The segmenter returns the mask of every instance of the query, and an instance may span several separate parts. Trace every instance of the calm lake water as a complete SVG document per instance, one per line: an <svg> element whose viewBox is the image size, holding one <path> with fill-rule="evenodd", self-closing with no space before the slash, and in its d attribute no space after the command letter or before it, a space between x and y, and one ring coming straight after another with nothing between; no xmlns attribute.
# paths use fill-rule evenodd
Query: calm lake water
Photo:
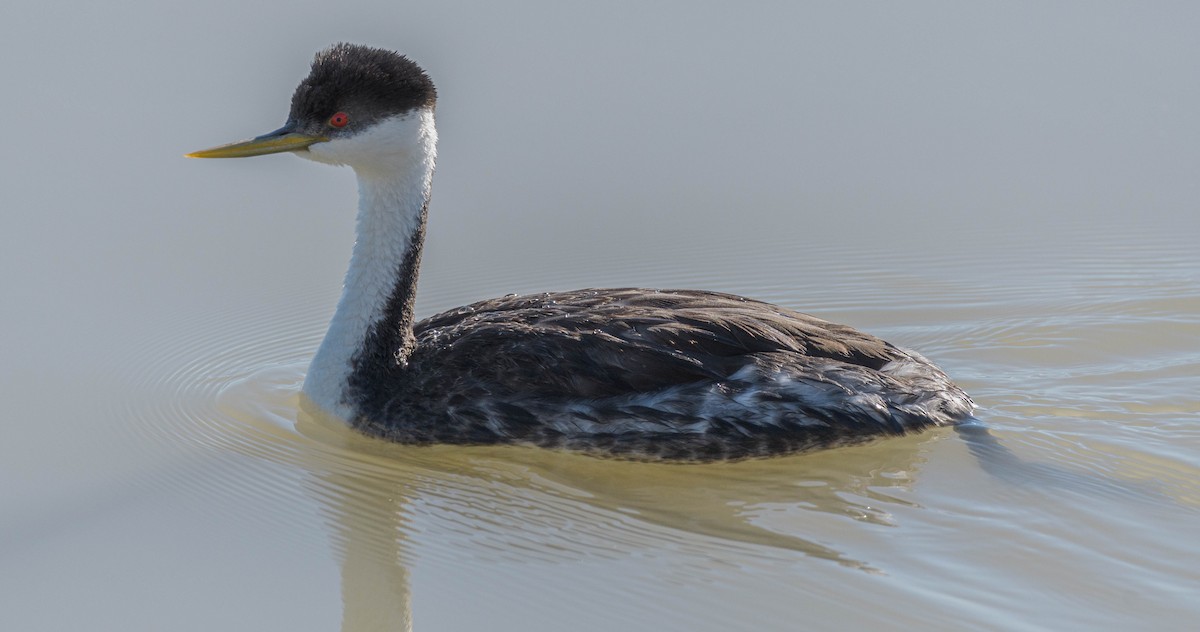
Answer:
<svg viewBox="0 0 1200 632"><path fill-rule="evenodd" d="M1196 8L1101 9L1089 4L978 9L944 5L722 8L675 4L394 7L394 2L248 6L220 2L184 8L132 3L128 14L82 5L72 10L5 9L0 47L14 64L5 88L11 111L0 232L0 391L9 410L0 449L0 630L935 630L1192 629L1200 612L1200 178L1200 48ZM282 156L240 161L185 161L181 153L275 129L312 52L340 38L400 49L427 66L439 86L440 157L417 310L423 315L499 294L596 286L694 287L742 293L855 326L933 358L980 403L979 424L796 457L707 465L635 464L525 448L415 448L381 443L317 421L302 410L298 389L335 303L352 239L353 174Z"/></svg>

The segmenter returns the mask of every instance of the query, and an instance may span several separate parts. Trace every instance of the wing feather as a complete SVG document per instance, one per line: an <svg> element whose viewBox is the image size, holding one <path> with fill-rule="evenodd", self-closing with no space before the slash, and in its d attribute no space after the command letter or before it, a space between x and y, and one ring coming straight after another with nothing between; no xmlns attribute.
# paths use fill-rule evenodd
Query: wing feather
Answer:
<svg viewBox="0 0 1200 632"><path fill-rule="evenodd" d="M823 358L876 369L903 355L892 345L853 329L763 302L712 292L672 290L614 289L508 296L474 304L432 317L416 325L417 346L409 365L427 364L413 375L453 376L459 387L475 387L488 394L525 393L546 396L601 397L651 391L677 385L726 379L753 361L753 355L784 352L796 358Z"/></svg>

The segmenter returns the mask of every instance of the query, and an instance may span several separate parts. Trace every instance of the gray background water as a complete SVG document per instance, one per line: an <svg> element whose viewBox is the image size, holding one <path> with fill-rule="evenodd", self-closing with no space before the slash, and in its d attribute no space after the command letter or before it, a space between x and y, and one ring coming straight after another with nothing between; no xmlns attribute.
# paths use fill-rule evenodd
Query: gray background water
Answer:
<svg viewBox="0 0 1200 632"><path fill-rule="evenodd" d="M6 4L0 11L6 149L0 153L0 392L7 410L0 450L0 628L28 630L397 629L443 630L1010 629L1190 629L1197 617L1200 444L1200 271L1197 166L1200 162L1200 10L1188 3L826 3L522 3L123 3ZM312 53L339 39L400 49L425 65L439 85L440 157L418 309L423 314L503 293L609 285L686 286L741 292L854 325L932 356L978 399L983 420L1010 453L952 430L795 458L709 467L633 465L525 450L418 450L377 444L313 422L297 409L297 388L334 303L352 238L353 174L279 156L246 161L184 161L181 153L277 128Z"/></svg>

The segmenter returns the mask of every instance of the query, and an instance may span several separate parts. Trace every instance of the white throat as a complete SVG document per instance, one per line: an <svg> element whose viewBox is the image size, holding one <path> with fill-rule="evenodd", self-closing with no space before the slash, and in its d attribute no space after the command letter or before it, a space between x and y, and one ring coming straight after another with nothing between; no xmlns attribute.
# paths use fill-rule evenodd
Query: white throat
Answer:
<svg viewBox="0 0 1200 632"><path fill-rule="evenodd" d="M304 393L324 411L350 423L358 415L356 404L350 400L347 388L354 362L372 328L384 318L385 308L399 281L400 268L422 223L422 213L429 199L436 156L437 135L432 109L423 109L387 119L354 136L316 144L297 155L324 163L348 165L354 168L358 179L360 199L356 225L357 236L340 300L327 332L309 368L303 388Z"/></svg>

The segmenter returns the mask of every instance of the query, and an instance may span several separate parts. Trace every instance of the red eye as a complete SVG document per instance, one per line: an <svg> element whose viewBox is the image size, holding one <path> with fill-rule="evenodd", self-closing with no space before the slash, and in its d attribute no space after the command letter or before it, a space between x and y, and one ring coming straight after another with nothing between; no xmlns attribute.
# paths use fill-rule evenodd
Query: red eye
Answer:
<svg viewBox="0 0 1200 632"><path fill-rule="evenodd" d="M339 128L346 126L349 122L349 116L344 112L338 112L329 118L328 125Z"/></svg>

